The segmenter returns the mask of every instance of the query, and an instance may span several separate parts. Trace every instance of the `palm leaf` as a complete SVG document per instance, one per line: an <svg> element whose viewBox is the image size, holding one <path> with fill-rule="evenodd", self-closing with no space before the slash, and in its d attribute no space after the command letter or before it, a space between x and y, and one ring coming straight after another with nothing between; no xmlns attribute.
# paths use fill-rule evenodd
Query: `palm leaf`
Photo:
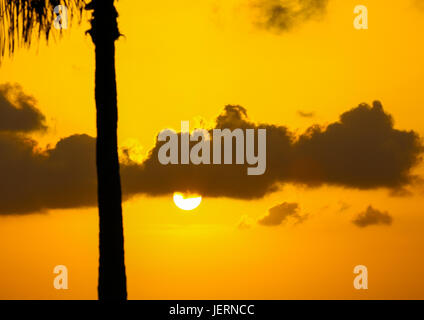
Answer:
<svg viewBox="0 0 424 320"><path fill-rule="evenodd" d="M53 24L55 18L54 9L57 5L64 5L68 8L69 22L75 16L79 17L80 22L83 11L86 4L84 0L0 0L0 60L6 53L12 55L16 47L20 46L24 47L28 47L35 36L39 38L44 37L48 42Z"/></svg>

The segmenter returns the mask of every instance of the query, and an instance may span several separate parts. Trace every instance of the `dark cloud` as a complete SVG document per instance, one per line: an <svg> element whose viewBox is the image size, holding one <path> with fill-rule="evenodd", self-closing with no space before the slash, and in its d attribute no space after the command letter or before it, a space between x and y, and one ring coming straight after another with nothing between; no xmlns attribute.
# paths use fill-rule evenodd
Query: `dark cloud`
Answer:
<svg viewBox="0 0 424 320"><path fill-rule="evenodd" d="M424 150L417 133L410 131L401 131L393 128L393 118L385 112L380 102L376 101L371 107L363 103L351 110L342 114L339 121L330 125L324 129L318 126L313 126L302 135L293 147L296 159L292 168L292 180L310 185L326 183L362 189L368 189L382 187L397 189L412 182L415 177L411 175L410 170L421 160L420 153Z"/></svg>
<svg viewBox="0 0 424 320"><path fill-rule="evenodd" d="M264 175L252 176L247 175L247 165L212 165L161 165L158 160L158 151L165 142L157 142L156 146L151 150L148 157L143 164L129 163L121 170L124 192L132 194L143 193L150 195L166 195L178 190L184 192L188 191L211 197L224 197L244 199L260 198L268 193L278 190L277 183L281 172L273 172L267 169ZM239 106L226 106L224 111L216 120L214 128L221 129L227 128L232 130L238 128L244 129L249 128L267 128L267 165L280 163L282 167L290 165L287 156L291 149L292 137L286 128L272 125L257 125L247 119L247 110ZM211 150L211 159L213 156L213 150Z"/></svg>
<svg viewBox="0 0 424 320"><path fill-rule="evenodd" d="M12 132L16 131L23 132L27 132L46 129L44 122L45 119L41 112L36 107L36 102L34 98L25 94L19 85L3 84L0 87L0 131L7 131Z"/></svg>
<svg viewBox="0 0 424 320"><path fill-rule="evenodd" d="M308 217L306 216L301 216L298 211L299 207L297 203L289 203L285 202L269 209L268 214L261 218L258 222L260 225L267 226L277 226L282 224L290 218L294 220L296 224L301 223Z"/></svg>
<svg viewBox="0 0 424 320"><path fill-rule="evenodd" d="M285 127L268 124L256 124L248 119L246 110L239 106L227 106L222 114L216 119L215 128L256 128L267 129L267 169L263 175L247 176L247 165L161 165L158 160L158 151L163 142L158 142L141 165L128 159L122 162L121 171L124 199L139 194L154 196L169 195L176 191L199 193L206 197L223 197L243 199L260 198L278 189L283 184L294 183L312 187L327 184L360 189L388 188L392 191L403 188L415 180L410 171L419 161L422 148L418 135L414 132L394 129L392 118L385 113L380 103L375 102L373 107L363 104L341 115L340 120L325 127L313 126L298 138ZM57 145L41 151L34 140L24 135L27 127L21 127L22 131L0 131L0 214L27 213L56 208L70 208L96 205L95 138L85 135L74 135L60 140Z"/></svg>
<svg viewBox="0 0 424 320"><path fill-rule="evenodd" d="M0 133L0 178L2 182L0 186L0 214L14 214L34 212L55 208L69 208L87 206L94 206L96 202L95 140L95 139L86 135L74 135L60 140L54 148L48 149L41 153L37 151L35 141L21 136L8 133Z"/></svg>
<svg viewBox="0 0 424 320"><path fill-rule="evenodd" d="M313 112L306 112L298 110L300 111L297 112L299 116L306 118L311 118L315 116L315 113Z"/></svg>
<svg viewBox="0 0 424 320"><path fill-rule="evenodd" d="M372 206L369 206L366 210L358 215L353 221L353 223L359 227L363 228L372 225L391 225L393 221L393 219L387 212L383 212L373 208Z"/></svg>
<svg viewBox="0 0 424 320"><path fill-rule="evenodd" d="M327 8L328 0L253 0L251 3L252 8L258 13L258 25L264 28L277 32L286 31L306 21L322 16Z"/></svg>
<svg viewBox="0 0 424 320"><path fill-rule="evenodd" d="M36 102L34 98L24 93L20 85L2 84L0 90L0 214L15 214L41 211L52 208L68 208L84 206L96 205L95 145L95 139L86 135L74 135L60 140L55 147L41 151L36 141L24 135L29 132L46 129L44 116L36 106Z"/></svg>
<svg viewBox="0 0 424 320"><path fill-rule="evenodd" d="M295 183L312 187L326 184L361 189L388 188L392 190L400 189L413 182L415 178L410 171L420 160L422 149L421 141L415 132L394 129L392 117L385 112L379 102L374 102L373 106L362 104L341 115L340 120L325 127L313 126L297 138L286 127L266 124L255 124L248 119L246 110L239 106L227 106L216 122L215 128L267 128L267 168L265 174L258 176L247 176L245 165L161 165L158 160L158 151L164 142L159 142L151 151L146 161L141 165L129 163L121 169L125 192L133 194L142 193L153 195L162 195L169 194L177 190L196 192L205 196L247 199L260 198L269 193L275 191L284 183Z"/></svg>
<svg viewBox="0 0 424 320"><path fill-rule="evenodd" d="M234 164L230 165L192 165L169 165L165 166L159 163L158 158L158 151L165 142L157 142L156 146L151 150L148 157L142 165L129 162L122 168L121 173L124 184L123 187L124 192L132 194L139 193L144 193L150 195L164 195L169 194L177 190L184 192L189 191L211 197L219 197L242 198L246 199L253 198L259 198L269 192L277 190L276 186L269 182L269 178L262 176L251 176L247 177L247 166ZM247 120L246 110L239 106L227 106L224 111L216 120L215 128L227 128L231 129L240 128L255 128L255 125ZM282 134L280 141L281 143L286 137ZM144 180L147 183L139 183ZM214 154L211 149L211 156ZM288 139L286 144L289 145Z"/></svg>

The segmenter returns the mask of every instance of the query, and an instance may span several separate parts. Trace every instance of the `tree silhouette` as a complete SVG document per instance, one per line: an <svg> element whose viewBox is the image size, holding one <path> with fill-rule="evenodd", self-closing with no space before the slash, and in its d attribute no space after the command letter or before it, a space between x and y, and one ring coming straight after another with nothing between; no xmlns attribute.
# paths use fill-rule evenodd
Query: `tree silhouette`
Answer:
<svg viewBox="0 0 424 320"><path fill-rule="evenodd" d="M67 7L70 18L77 16L81 19L84 9L91 11L91 29L87 31L90 35L95 47L95 97L97 113L97 134L96 159L98 183L99 231L99 264L98 297L102 300L123 300L127 298L124 252L120 178L117 145L117 101L115 63L115 42L120 36L117 23L117 12L114 5L114 0L93 0L87 4L82 0L0 0L0 58L7 53L12 54L17 46L25 47L29 46L34 38L38 39L42 37L49 40L55 17L54 8L61 4Z"/></svg>

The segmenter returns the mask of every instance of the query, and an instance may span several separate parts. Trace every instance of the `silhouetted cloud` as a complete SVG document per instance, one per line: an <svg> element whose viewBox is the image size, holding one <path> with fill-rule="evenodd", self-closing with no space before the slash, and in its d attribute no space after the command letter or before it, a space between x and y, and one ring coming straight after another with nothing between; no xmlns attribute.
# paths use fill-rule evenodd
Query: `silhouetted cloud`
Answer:
<svg viewBox="0 0 424 320"><path fill-rule="evenodd" d="M246 174L247 165L161 165L158 160L158 151L163 142L158 142L141 165L128 159L121 164L121 173L124 199L139 194L154 196L169 195L176 191L197 193L207 197L224 197L242 199L260 198L277 190L286 183L300 184L311 187L327 184L360 189L388 188L393 191L400 189L413 182L415 178L410 171L420 160L422 145L416 132L393 129L392 117L385 113L380 103L375 102L372 108L364 103L342 114L339 121L325 127L313 126L303 134L297 137L284 126L256 123L249 120L245 108L238 106L227 106L215 122L215 128L267 129L267 169L263 175L251 176ZM21 125L19 120L8 125L15 130L0 130L0 214L27 213L57 208L70 208L96 205L95 138L85 135L74 135L61 139L56 146L41 150L35 141L24 134L29 127ZM32 105L34 114L42 114ZM35 121L36 127L43 122ZM1 107L0 112L7 109Z"/></svg>
<svg viewBox="0 0 424 320"><path fill-rule="evenodd" d="M29 132L46 129L44 122L45 117L36 106L36 102L34 98L24 93L20 85L2 84L0 88L0 178L0 214L14 214L36 212L54 208L70 208L84 206L96 205L95 143L95 139L86 135L74 135L60 140L55 147L44 150L40 150L36 141L25 135Z"/></svg>
<svg viewBox="0 0 424 320"><path fill-rule="evenodd" d="M121 171L124 183L124 190L129 194L142 193L153 195L164 195L177 191L190 191L212 197L225 197L245 199L260 198L269 193L278 190L279 186L285 183L296 183L312 187L326 184L361 189L388 188L393 190L401 188L413 182L415 178L410 171L420 160L420 154L423 149L419 136L414 131L402 131L393 128L393 121L390 115L386 114L379 102L374 102L373 107L363 104L342 114L339 121L331 124L324 128L316 125L311 127L302 135L295 137L286 127L267 124L255 124L248 119L246 110L239 106L227 106L222 114L217 119L215 128L246 128L267 128L267 168L265 174L258 176L246 176L246 165L161 165L158 160L158 151L164 142L158 142L143 164L128 163Z"/></svg>
<svg viewBox="0 0 424 320"><path fill-rule="evenodd" d="M311 118L315 116L315 113L313 112L306 112L298 110L300 111L297 112L299 116L306 118Z"/></svg>
<svg viewBox="0 0 424 320"><path fill-rule="evenodd" d="M86 206L94 206L96 202L96 191L95 150L95 139L86 135L74 135L60 140L54 148L48 149L41 153L36 151L37 143L32 139L8 133L0 133L0 167L2 183L0 185L0 214L13 214L35 212L56 208L70 208Z"/></svg>
<svg viewBox="0 0 424 320"><path fill-rule="evenodd" d="M424 150L418 134L412 131L403 131L394 129L392 117L384 112L381 102L375 101L371 107L363 103L351 110L342 114L339 122L334 123L325 128L314 126L307 130L294 145L296 160L292 169L293 180L302 183L309 185L325 183L365 189L384 187L397 189L412 182L415 177L410 174L410 169L421 160L420 153Z"/></svg>
<svg viewBox="0 0 424 320"><path fill-rule="evenodd" d="M301 223L308 217L306 216L301 216L298 211L300 206L296 203L289 203L285 202L269 209L268 214L258 220L258 224L265 226L276 226L280 225L285 222L290 218L294 220L296 224Z"/></svg>
<svg viewBox="0 0 424 320"><path fill-rule="evenodd" d="M322 16L326 9L329 0L253 0L251 3L252 8L258 13L257 22L259 26L276 32L286 31L306 21Z"/></svg>
<svg viewBox="0 0 424 320"><path fill-rule="evenodd" d="M259 198L270 192L277 190L275 174L269 174L267 170L263 176L250 176L246 175L247 165L228 164L224 165L195 165L191 164L185 165L170 165L164 166L158 162L158 151L165 142L158 142L150 152L147 159L141 165L129 162L121 170L124 192L130 194L142 193L150 195L164 195L179 191L184 192L189 191L211 197L224 197L244 199ZM284 155L286 149L290 150L290 135L285 128L281 127L262 125L257 126L247 118L247 112L242 106L226 106L224 112L217 117L214 128L221 129L227 128L232 130L238 128L244 129L251 128L267 128L267 142L268 146L267 155L268 162L273 161L279 161ZM211 150L211 159L213 156L213 150ZM270 146L275 144L276 149Z"/></svg>
<svg viewBox="0 0 424 320"><path fill-rule="evenodd" d="M373 208L372 206L369 206L366 210L358 215L353 221L353 223L359 227L363 228L372 225L391 225L393 220L393 219L387 212L383 212Z"/></svg>
<svg viewBox="0 0 424 320"><path fill-rule="evenodd" d="M23 93L22 89L19 85L3 84L0 87L0 131L17 131L26 132L46 129L44 122L45 119L41 112L36 107L36 102L34 98Z"/></svg>

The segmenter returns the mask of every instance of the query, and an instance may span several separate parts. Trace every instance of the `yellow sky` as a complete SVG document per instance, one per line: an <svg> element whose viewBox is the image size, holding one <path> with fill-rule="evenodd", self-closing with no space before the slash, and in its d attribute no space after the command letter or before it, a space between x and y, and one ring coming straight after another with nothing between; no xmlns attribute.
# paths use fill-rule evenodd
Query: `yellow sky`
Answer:
<svg viewBox="0 0 424 320"><path fill-rule="evenodd" d="M326 124L337 120L341 113L363 102L381 100L386 111L394 116L396 128L416 131L424 136L423 46L424 12L417 10L412 1L376 0L361 1L369 10L369 29L361 32L353 28L353 9L358 1L330 1L327 13L322 20L307 22L289 33L275 34L252 26L245 1L193 0L152 2L120 0L118 4L120 30L125 35L117 43L117 69L119 116L119 140L122 145L135 140L146 152L154 145L156 133L166 127L178 129L181 120L214 119L226 104L241 104L254 121L285 125L300 132L313 123ZM311 189L288 185L278 192L256 201L205 198L197 210L185 212L175 207L171 197L138 197L124 204L125 241L129 299L204 298L239 299L354 298L424 298L424 261L421 256L424 248L423 188L416 187L411 197L389 197L387 190L361 191L331 187ZM98 222L95 208L58 210L42 214L0 217L0 299L29 298L80 299L96 299ZM84 23L66 30L62 39L47 46L43 42L29 50L18 50L13 58L4 60L0 68L0 83L15 82L36 98L50 128L47 134L34 136L42 145L53 144L60 138L76 133L95 134L94 75L94 50L89 37L84 35L89 26ZM299 225L290 224L272 228L253 225L249 230L238 230L237 225L243 215L255 220L266 214L267 209L285 201L299 203L301 212L309 215L308 220ZM361 229L350 223L354 216L370 205L393 215L394 223L391 227L378 226ZM369 268L369 291L358 291L353 288L353 266L364 264ZM60 264L67 265L69 272L69 291L58 291L53 288L53 267ZM314 118L299 118L297 110L316 113ZM341 211L344 202L350 208Z"/></svg>

